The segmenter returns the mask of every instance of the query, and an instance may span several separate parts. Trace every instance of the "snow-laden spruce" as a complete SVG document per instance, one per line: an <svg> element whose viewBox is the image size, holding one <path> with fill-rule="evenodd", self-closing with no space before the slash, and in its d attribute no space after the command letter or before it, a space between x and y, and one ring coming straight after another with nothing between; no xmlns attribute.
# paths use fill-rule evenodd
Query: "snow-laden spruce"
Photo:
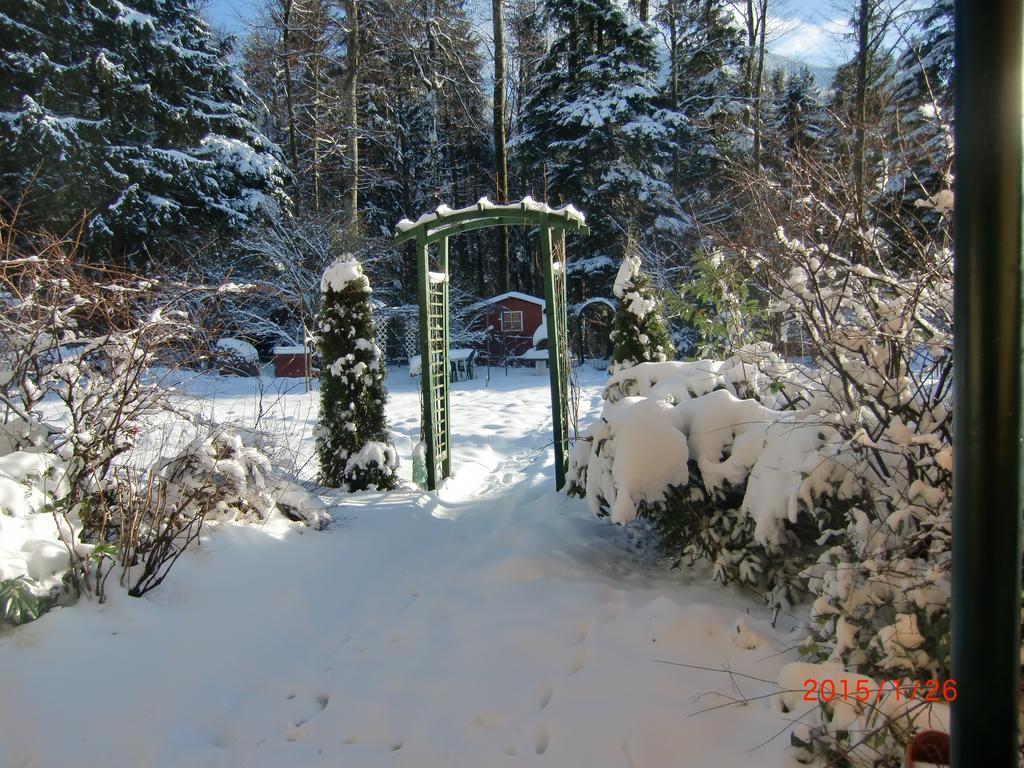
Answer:
<svg viewBox="0 0 1024 768"><path fill-rule="evenodd" d="M87 212L85 237L90 246L111 248L114 258L130 255L155 238L195 232L197 227L226 227L236 232L278 212L288 199L283 189L287 174L278 147L260 131L256 99L230 59L230 43L217 41L194 3L182 0L60 0L51 4L15 3L8 8L0 27L7 62L0 83L0 196L13 206L25 196L19 216L22 224L64 232Z"/></svg>
<svg viewBox="0 0 1024 768"><path fill-rule="evenodd" d="M610 337L613 346L611 371L621 370L643 362L662 362L674 357L675 350L662 317L661 301L651 286L649 277L641 270L640 259L630 242L613 286L613 291L618 301Z"/></svg>
<svg viewBox="0 0 1024 768"><path fill-rule="evenodd" d="M385 408L387 393L384 386L385 370L382 352L376 344L369 300L371 288L359 262L349 253L330 264L321 281L322 301L316 332L321 359L320 418L316 441L320 465L320 481L323 485L351 490L390 489L396 486L397 453L390 443Z"/></svg>

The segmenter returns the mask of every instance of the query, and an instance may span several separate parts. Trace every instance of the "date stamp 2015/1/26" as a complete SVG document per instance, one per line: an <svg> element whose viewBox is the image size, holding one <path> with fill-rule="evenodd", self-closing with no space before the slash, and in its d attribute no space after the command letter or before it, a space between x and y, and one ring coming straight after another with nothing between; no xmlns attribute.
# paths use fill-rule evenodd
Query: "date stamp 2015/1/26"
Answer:
<svg viewBox="0 0 1024 768"><path fill-rule="evenodd" d="M898 701L903 699L930 702L951 702L957 697L956 680L951 679L943 681L936 679L907 683L897 680L892 680L877 682L864 678L851 680L843 678L837 679L817 679L809 678L803 682L804 693L803 700L808 701L830 702L837 699L865 702L871 701L878 702L887 693Z"/></svg>

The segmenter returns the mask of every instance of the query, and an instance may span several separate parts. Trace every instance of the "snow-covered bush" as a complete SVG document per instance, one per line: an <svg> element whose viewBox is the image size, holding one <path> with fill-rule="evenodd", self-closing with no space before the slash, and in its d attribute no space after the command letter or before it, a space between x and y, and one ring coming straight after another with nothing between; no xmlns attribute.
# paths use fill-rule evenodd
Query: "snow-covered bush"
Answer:
<svg viewBox="0 0 1024 768"><path fill-rule="evenodd" d="M259 357L257 349L247 342L236 338L226 337L217 340L214 349L217 370L223 374L249 376L259 375Z"/></svg>
<svg viewBox="0 0 1024 768"><path fill-rule="evenodd" d="M652 287L649 278L641 271L640 259L630 242L614 284L613 291L619 302L615 312L610 338L612 343L612 370L619 370L647 361L664 361L674 357L675 351L662 315L661 301Z"/></svg>
<svg viewBox="0 0 1024 768"><path fill-rule="evenodd" d="M210 434L194 440L178 455L158 461L145 475L128 470L117 474L118 487L124 493L114 494L108 513L117 522L120 559L124 566L121 581L133 596L140 596L160 584L173 564L198 537L205 521L264 522L277 512L316 529L325 527L330 518L322 503L293 483L276 475L269 459L257 448L245 445L241 436L231 430L217 429Z"/></svg>
<svg viewBox="0 0 1024 768"><path fill-rule="evenodd" d="M931 241L919 241L913 271L888 269L878 252L869 267L834 254L826 245L778 232L779 248L759 256L758 266L775 303L771 309L799 326L811 341L818 365L815 375L816 390L805 397L806 406L827 412L853 460L849 470L861 488L859 503L850 508L843 523L822 539L829 546L803 574L814 600L810 609L815 631L804 651L809 658L840 663L854 671L901 680L949 679L949 658L952 470L952 266L947 217ZM886 719L873 738L874 752L859 762L865 765L895 764L902 734ZM805 741L814 753L827 754L850 738L821 726L809 732Z"/></svg>
<svg viewBox="0 0 1024 768"><path fill-rule="evenodd" d="M743 259L781 325L798 326L808 343L814 363L804 366L785 361L762 347L745 348L724 362L648 363L615 373L608 381L602 415L575 448L570 466L571 489L586 496L593 509L623 524L638 516L650 521L662 544L676 556L705 556L714 563L716 577L749 583L775 599L808 595L813 629L801 651L811 661L837 664L853 672L900 680L949 679L951 506L952 265L947 217L927 239L908 240L917 251L900 259L898 269L887 267L886 241L850 231L850 223L839 214L831 219L834 230L820 225L820 211L814 217L791 221L800 236L779 228L761 250L736 248L731 258ZM889 717L878 717L869 738L872 755L850 765L891 765L908 730ZM821 723L794 736L813 755L829 757L850 751L851 734L831 727L827 710ZM848 242L859 237L862 257L855 261L826 242Z"/></svg>
<svg viewBox="0 0 1024 768"><path fill-rule="evenodd" d="M172 418L196 424L199 418L181 406L163 385L154 367L164 348L186 349L196 329L174 306L174 297L191 291L109 268L81 267L73 248L57 238L25 239L7 222L0 230L0 371L0 578L5 596L4 621L31 618L56 599L83 593L103 598L106 579L117 562L122 566L122 581L134 595L155 584L197 535L207 514L213 518L255 494L270 497L259 506L263 517L278 502L307 523L321 525L325 515L301 503L297 489L270 472L268 463L249 451L236 456L225 448L216 449L218 461L183 497L173 468L185 466L183 460L156 462L138 446L154 418ZM242 471L244 484L239 486L236 469ZM145 562L141 581L136 567Z"/></svg>
<svg viewBox="0 0 1024 768"><path fill-rule="evenodd" d="M384 385L385 367L381 351L376 344L369 300L371 289L360 264L347 255L335 261L324 274L321 285L323 295L316 328L319 351L322 357L320 423L317 430L316 443L320 466L320 482L329 487L343 487L349 490L390 489L396 486L397 453L390 443L385 408L387 393Z"/></svg>
<svg viewBox="0 0 1024 768"><path fill-rule="evenodd" d="M763 347L750 347L725 361L644 363L612 374L605 388L602 415L577 442L570 459L570 489L586 497L595 514L609 514L614 522L625 524L637 517L650 522L664 552L675 558L706 558L713 563L715 576L723 582L737 580L777 599L792 599L794 590L801 592L800 573L823 547L816 543L823 529L835 523L835 514L815 515L825 498L846 503L856 495L856 486L846 481L838 433L815 412L786 410L789 391L799 391L802 374Z"/></svg>
<svg viewBox="0 0 1024 768"><path fill-rule="evenodd" d="M265 521L276 511L317 528L323 527L328 519L321 503L294 483L278 475L267 456L256 447L246 446L240 433L227 429L216 429L210 434L195 440L180 454L157 464L157 474L167 485L168 498L177 507L205 507L207 519L226 521Z"/></svg>

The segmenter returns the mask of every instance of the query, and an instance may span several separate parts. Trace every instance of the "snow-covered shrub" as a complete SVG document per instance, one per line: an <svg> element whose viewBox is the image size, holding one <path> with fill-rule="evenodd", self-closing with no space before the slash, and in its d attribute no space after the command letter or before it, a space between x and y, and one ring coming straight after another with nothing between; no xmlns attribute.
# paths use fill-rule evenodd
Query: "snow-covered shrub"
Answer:
<svg viewBox="0 0 1024 768"><path fill-rule="evenodd" d="M745 581L776 598L808 595L812 631L801 651L807 659L882 678L915 681L949 678L949 645L952 449L952 265L948 211L923 238L903 232L897 259L882 231L862 232L826 198L810 198L768 219L783 223L755 248L735 242L722 255L742 262L741 272L753 277L783 340L793 328L804 338L812 362L802 366L767 352L765 345L743 349L725 362L649 363L615 373L608 381L602 415L573 450L570 487L586 496L593 509L623 524L641 516L674 556L703 556L713 561L717 578ZM890 765L908 731L891 718L879 717L863 743L872 743L872 757L840 764ZM850 750L851 733L831 727L825 709L822 722L796 736L814 755L828 759Z"/></svg>
<svg viewBox="0 0 1024 768"><path fill-rule="evenodd" d="M178 507L205 507L207 519L226 521L266 521L276 510L288 517L305 522L312 527L320 528L329 520L320 502L293 483L278 475L267 456L256 447L246 446L240 433L227 429L217 429L207 436L195 439L180 455L160 461L157 468L158 475L166 483L169 501Z"/></svg>
<svg viewBox="0 0 1024 768"><path fill-rule="evenodd" d="M948 699L956 694L956 680L917 686L909 679L867 675L846 669L842 664L826 662L812 663L797 661L783 666L778 679L780 693L777 701L783 713L795 713L797 724L790 736L798 761L845 768L859 768L869 766L891 766L901 768L905 765L905 746L919 730L948 731L950 717ZM834 687L840 694L817 708L808 709L803 697L813 679L815 695L822 691L822 684ZM915 761L913 765L931 765L930 761Z"/></svg>
<svg viewBox="0 0 1024 768"><path fill-rule="evenodd" d="M269 459L257 448L246 446L239 434L225 429L215 429L211 434L194 440L178 455L160 461L145 474L128 470L118 473L116 482L119 493L107 496L111 501L107 513L117 524L120 559L124 565L121 582L133 596L140 596L160 584L173 564L199 536L205 521L264 522L277 512L317 529L325 527L331 518L320 501L289 481L276 475Z"/></svg>
<svg viewBox="0 0 1024 768"><path fill-rule="evenodd" d="M914 226L882 209L870 209L872 227L866 229L847 214L854 191L835 184L834 168L790 168L802 197L787 203L773 187L763 200L762 220L773 224L751 240L723 241L726 257L743 262L742 272L753 277L783 340L798 334L814 363L802 369L801 379L784 385L790 410L814 415L830 429L850 494L817 500L813 513L821 528L815 560L800 575L811 601L812 634L802 651L808 659L883 678L917 681L950 677L949 643L952 470L952 260L949 210ZM855 736L820 724L800 737L818 757L847 753L854 741L873 744L871 753L847 760L847 765L894 765L907 730L890 718L878 718L875 732ZM926 196L949 198L935 190Z"/></svg>
<svg viewBox="0 0 1024 768"><path fill-rule="evenodd" d="M804 574L812 597L813 636L803 652L811 659L836 662L856 672L903 680L949 679L949 657L952 469L952 265L947 221L942 223L932 241L918 241L915 270L889 270L878 252L870 267L837 255L824 244L777 232L778 247L758 257L762 276L775 301L772 309L791 323L799 323L815 351L817 391L806 396L807 406L828 412L851 458L850 471L862 488L861 499L824 541L830 546ZM873 737L875 752L859 762L864 765L894 765L902 734L886 719ZM809 731L806 741L818 755L846 746L849 737L822 727Z"/></svg>
<svg viewBox="0 0 1024 768"><path fill-rule="evenodd" d="M259 356L256 348L247 342L236 338L226 337L218 340L215 345L215 361L218 372L229 375L254 376L259 375Z"/></svg>
<svg viewBox="0 0 1024 768"><path fill-rule="evenodd" d="M159 348L189 335L188 323L170 307L150 305L154 283L111 268L85 270L78 265L75 251L59 239L42 237L24 244L12 225L5 222L1 232L5 254L0 279L5 305L0 315L0 357L5 373L0 383L0 419L5 425L6 475L21 484L42 483L28 497L28 508L6 514L20 518L37 531L33 552L26 557L26 575L51 594L56 573L75 592L102 595L105 576L111 565L104 512L112 478L135 445L141 418L160 406L164 391L146 376Z"/></svg>
<svg viewBox="0 0 1024 768"><path fill-rule="evenodd" d="M637 517L650 522L663 550L674 558L708 558L713 564L716 579L736 580L776 597L789 599L802 587L798 576L823 548L816 543L823 529L834 524L835 514L818 514L825 499L848 504L858 490L845 480L838 433L815 412L786 410L787 389L798 389L802 373L761 347L751 347L724 361L644 363L612 374L605 388L602 415L576 444L570 459L570 489L586 497L595 514L609 514L614 522L625 524Z"/></svg>
<svg viewBox="0 0 1024 768"><path fill-rule="evenodd" d="M711 357L728 355L731 351L763 341L765 313L755 291L755 287L743 270L746 265L736 260L726 260L721 252L707 254L699 250L692 259L689 279L679 287L678 295L668 297L670 307L684 319L692 331L692 353L698 357Z"/></svg>
<svg viewBox="0 0 1024 768"><path fill-rule="evenodd" d="M323 485L351 490L390 489L396 486L397 453L390 443L385 411L387 393L384 385L385 367L381 351L376 344L369 300L371 288L359 262L346 255L335 261L324 274L321 285L323 295L316 328L319 351L322 357L320 423L317 430L316 443L320 466L320 480Z"/></svg>
<svg viewBox="0 0 1024 768"><path fill-rule="evenodd" d="M198 417L179 406L153 368L164 348L183 349L194 334L194 326L173 306L174 297L190 292L191 287L167 285L109 268L81 267L73 248L56 238L22 239L10 224L0 222L0 326L0 546L0 579L18 615L7 609L8 619L34 615L27 601L13 598L29 590L42 609L64 595L91 594L103 599L105 580L118 560L123 568L122 581L139 595L134 568L147 557L154 565L150 573L163 573L197 534L206 515L241 498L229 461L206 475L203 493L192 487L187 505L163 470L173 465L157 464L138 446L153 418L177 418L196 424ZM259 491L313 525L325 517L304 507L294 487L260 464Z"/></svg>
<svg viewBox="0 0 1024 768"><path fill-rule="evenodd" d="M630 242L612 289L619 302L615 312L610 337L612 344L612 371L623 369L647 361L665 361L674 357L675 351L663 318L661 300L651 286L649 277L641 271L639 258Z"/></svg>

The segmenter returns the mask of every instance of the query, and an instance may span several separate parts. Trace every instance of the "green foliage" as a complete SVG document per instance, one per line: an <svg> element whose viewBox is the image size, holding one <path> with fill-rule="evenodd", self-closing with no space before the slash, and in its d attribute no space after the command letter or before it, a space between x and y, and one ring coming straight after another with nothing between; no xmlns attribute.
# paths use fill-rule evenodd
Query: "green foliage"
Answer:
<svg viewBox="0 0 1024 768"><path fill-rule="evenodd" d="M517 161L533 178L535 198L570 202L586 212L591 234L586 241L591 262L579 270L588 277L610 278L611 265L625 244L627 227L633 223L645 229L660 221L663 229L681 229L686 218L658 165L670 157L671 123L676 122L676 113L663 108L657 86L661 63L652 26L633 23L624 7L612 0L544 0L544 13L552 28L553 40L538 62L536 75L524 107L521 133L510 143Z"/></svg>
<svg viewBox="0 0 1024 768"><path fill-rule="evenodd" d="M329 267L324 277L322 303L317 320L317 341L322 360L320 387L320 422L317 430L316 444L320 465L320 483L330 487L343 487L351 491L373 488L390 490L396 486L397 453L390 444L385 408L387 393L384 386L385 368L381 351L374 342L375 336L369 301L371 289L359 263L346 254Z"/></svg>
<svg viewBox="0 0 1024 768"><path fill-rule="evenodd" d="M35 620L45 611L46 605L42 599L33 593L30 587L30 580L24 577L17 578L0 581L0 621L17 625Z"/></svg>
<svg viewBox="0 0 1024 768"><path fill-rule="evenodd" d="M612 354L613 367L620 369L644 362L659 362L673 358L676 353L663 318L661 297L654 290L647 275L640 271L640 259L627 246L627 252L614 289L619 302L613 321L613 328L610 335L613 347Z"/></svg>
<svg viewBox="0 0 1024 768"><path fill-rule="evenodd" d="M691 279L679 287L678 296L669 297L670 308L681 316L694 328L698 335L693 351L695 357L726 357L742 346L764 340L767 313L760 297L752 288L750 279L741 270L738 263L698 251L693 258Z"/></svg>
<svg viewBox="0 0 1024 768"><path fill-rule="evenodd" d="M663 500L656 502L640 502L637 517L648 522L657 540L659 550L677 566L686 561L706 560L712 564L713 579L721 583L736 583L754 591L772 605L794 604L808 593L803 570L813 563L824 547L816 542L822 531L836 515L813 515L803 510L795 523L786 527L782 543L766 546L755 541L753 518L741 509L746 484L734 485L726 482L712 492L705 488L696 462L692 460L688 464L689 484L671 487Z"/></svg>
<svg viewBox="0 0 1024 768"><path fill-rule="evenodd" d="M0 72L0 196L13 205L21 201L19 217L24 224L64 231L76 224L86 210L85 240L91 246L110 246L116 258L153 245L153 238L196 233L197 228L229 227L237 231L274 212L287 200L283 190L285 172L278 148L261 133L255 99L231 62L229 45L217 41L194 3L184 0L55 0L47 3L23 2L10 4L0 20L0 40L5 51Z"/></svg>

